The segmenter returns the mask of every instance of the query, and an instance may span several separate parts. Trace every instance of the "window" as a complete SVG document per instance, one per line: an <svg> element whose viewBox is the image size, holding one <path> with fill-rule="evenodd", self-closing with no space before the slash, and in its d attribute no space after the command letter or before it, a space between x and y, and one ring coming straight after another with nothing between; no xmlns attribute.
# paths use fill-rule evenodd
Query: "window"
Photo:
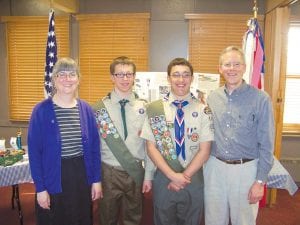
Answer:
<svg viewBox="0 0 300 225"><path fill-rule="evenodd" d="M300 73L299 61L300 43L299 44L300 37L300 18L296 19L295 18L291 20L288 35L288 41L287 60L286 83L285 92L284 115L283 121L284 123L284 132L291 133L300 133Z"/></svg>
<svg viewBox="0 0 300 225"><path fill-rule="evenodd" d="M7 40L8 62L9 90L9 119L12 121L28 121L32 111L33 106L44 98L44 70L46 49L46 45L48 29L48 17L33 17L27 16L25 17L6 17L2 20L6 21ZM55 20L55 27L58 46L58 57L69 56L69 17L57 17Z"/></svg>
<svg viewBox="0 0 300 225"><path fill-rule="evenodd" d="M251 15L231 14L186 14L184 18L189 19L189 60L192 64L195 71L207 73L218 73L218 61L220 52L226 47L230 45L234 45L242 47L242 43L244 34L248 28L247 26L247 22L251 17ZM258 19L261 28L263 31L263 19L260 15ZM223 76L220 81L221 85L224 83Z"/></svg>
<svg viewBox="0 0 300 225"><path fill-rule="evenodd" d="M137 70L142 71L148 71L149 20L150 13L135 13L133 14L112 14L90 15L78 15L79 27L79 63L81 74L81 81L79 93L80 97L92 103L105 95L111 90L112 86L110 79L109 66L113 58L123 55L125 55L133 59L137 66ZM1 20L7 23L7 39L9 86L9 119L12 121L27 121L35 104L44 98L44 71L46 44L48 28L48 17L2 17ZM69 17L55 17L55 28L58 47L58 57L69 56L69 25Z"/></svg>
<svg viewBox="0 0 300 225"><path fill-rule="evenodd" d="M80 15L76 16L79 22L79 60L81 75L81 80L79 93L80 97L92 104L106 95L112 89L112 85L109 68L110 64L114 58L121 56L126 56L132 59L135 63L137 67L137 71L148 71L148 56L149 34L149 21L150 15L147 13L135 13L131 14L109 14L87 15Z"/></svg>

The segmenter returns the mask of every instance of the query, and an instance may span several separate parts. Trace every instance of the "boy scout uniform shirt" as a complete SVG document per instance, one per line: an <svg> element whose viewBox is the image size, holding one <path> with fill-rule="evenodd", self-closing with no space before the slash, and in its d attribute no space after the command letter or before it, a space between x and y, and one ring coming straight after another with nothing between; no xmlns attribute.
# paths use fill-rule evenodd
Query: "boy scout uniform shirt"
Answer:
<svg viewBox="0 0 300 225"><path fill-rule="evenodd" d="M184 112L185 132L185 145L186 161L182 158L181 154L177 157L183 167L187 166L200 149L200 143L209 141L213 140L212 122L211 117L210 110L203 104L191 94L182 100L188 101L188 104L182 108ZM173 142L174 148L176 148L175 137L174 122L177 108L172 102L176 100L171 92L170 95L166 97L162 100L167 123ZM148 118L147 122L145 122L142 130L141 137L147 140L151 141L155 143L155 139Z"/></svg>
<svg viewBox="0 0 300 225"><path fill-rule="evenodd" d="M146 117L146 112L145 107L147 101L136 98L134 93L130 94L128 98L129 102L125 106L126 118L126 122L128 135L125 141L124 138L124 130L121 113L121 107L119 101L123 99L118 96L115 91L112 91L109 96L104 97L103 102L106 108L113 123L122 139L129 150L133 157L139 160L144 160L145 166L145 175L144 180L152 180L154 171L154 165L146 153L145 145L145 141L140 137L141 130ZM122 167L118 161L107 145L104 139L101 136L101 161L109 165L113 166Z"/></svg>

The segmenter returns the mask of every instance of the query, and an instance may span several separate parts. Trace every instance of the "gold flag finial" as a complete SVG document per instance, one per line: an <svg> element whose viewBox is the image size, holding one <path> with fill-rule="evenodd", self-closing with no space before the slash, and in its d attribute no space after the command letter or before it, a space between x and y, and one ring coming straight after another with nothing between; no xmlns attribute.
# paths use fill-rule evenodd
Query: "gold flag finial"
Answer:
<svg viewBox="0 0 300 225"><path fill-rule="evenodd" d="M257 6L257 2L258 1L254 0L254 4L253 11L254 18L257 18L258 7Z"/></svg>

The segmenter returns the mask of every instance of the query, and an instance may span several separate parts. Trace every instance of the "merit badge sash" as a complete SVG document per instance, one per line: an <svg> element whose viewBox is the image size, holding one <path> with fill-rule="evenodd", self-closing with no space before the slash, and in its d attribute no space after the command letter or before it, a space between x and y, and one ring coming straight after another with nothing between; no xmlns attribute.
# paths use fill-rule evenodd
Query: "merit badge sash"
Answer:
<svg viewBox="0 0 300 225"><path fill-rule="evenodd" d="M184 169L178 160L177 155L169 129L167 125L166 118L163 106L163 104L162 100L158 100L149 104L147 108L147 113L152 132L154 136L156 143L156 145L158 149L164 158L165 160L172 169L177 172L182 172Z"/></svg>
<svg viewBox="0 0 300 225"><path fill-rule="evenodd" d="M128 148L123 141L120 136L115 126L112 121L106 108L102 100L101 100L94 106L96 121L102 138L103 138L113 154L121 165L126 171L135 181L137 185L142 185L144 178L144 170L141 165L141 163L136 160L130 152Z"/></svg>

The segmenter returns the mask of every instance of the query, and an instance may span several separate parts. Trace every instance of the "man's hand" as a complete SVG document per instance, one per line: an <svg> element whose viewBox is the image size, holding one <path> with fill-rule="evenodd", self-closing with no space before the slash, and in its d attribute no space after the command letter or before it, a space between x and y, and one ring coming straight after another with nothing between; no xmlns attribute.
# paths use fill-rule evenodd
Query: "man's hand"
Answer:
<svg viewBox="0 0 300 225"><path fill-rule="evenodd" d="M250 204L254 204L261 200L264 194L264 184L260 183L259 184L256 180L251 187L248 194L248 199Z"/></svg>

